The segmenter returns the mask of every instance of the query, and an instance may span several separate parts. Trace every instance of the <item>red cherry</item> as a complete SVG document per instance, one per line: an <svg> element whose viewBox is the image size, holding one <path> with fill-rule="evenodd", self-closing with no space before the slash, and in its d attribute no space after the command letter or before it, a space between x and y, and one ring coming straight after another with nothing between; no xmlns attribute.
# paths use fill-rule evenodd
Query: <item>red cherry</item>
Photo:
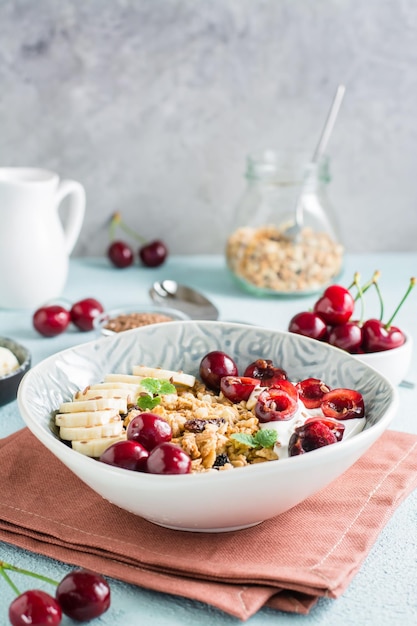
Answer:
<svg viewBox="0 0 417 626"><path fill-rule="evenodd" d="M286 392L281 389L274 387L268 387L259 394L255 407L255 414L258 418L260 422L279 421L285 421L291 419L297 411L297 401Z"/></svg>
<svg viewBox="0 0 417 626"><path fill-rule="evenodd" d="M93 328L93 321L98 315L104 311L103 307L99 301L93 298L88 298L74 303L70 311L71 320L77 328L83 331L91 331Z"/></svg>
<svg viewBox="0 0 417 626"><path fill-rule="evenodd" d="M242 401L247 401L254 389L258 386L259 382L257 379L248 377L226 376L220 379L220 388L224 396L234 403L238 403Z"/></svg>
<svg viewBox="0 0 417 626"><path fill-rule="evenodd" d="M323 396L321 407L322 411L325 416L340 420L344 420L356 418L362 418L365 414L365 410L364 401L361 393L355 390L343 388L337 388L330 391Z"/></svg>
<svg viewBox="0 0 417 626"><path fill-rule="evenodd" d="M327 333L327 327L325 323L315 312L305 311L295 315L290 321L288 329L291 332L319 340L325 340Z"/></svg>
<svg viewBox="0 0 417 626"><path fill-rule="evenodd" d="M161 265L165 261L168 254L167 248L163 242L159 240L155 240L142 246L139 250L139 256L142 262L145 266L152 267L156 267Z"/></svg>
<svg viewBox="0 0 417 626"><path fill-rule="evenodd" d="M343 437L345 429L345 425L339 421L335 419L328 417L322 417L318 416L316 417L311 417L306 420L305 424L314 422L318 420L323 424L325 424L333 433L336 437L337 441L341 441Z"/></svg>
<svg viewBox="0 0 417 626"><path fill-rule="evenodd" d="M145 471L146 463L149 453L139 442L130 440L122 440L114 443L107 448L101 455L99 460L104 463L115 466L134 471Z"/></svg>
<svg viewBox="0 0 417 626"><path fill-rule="evenodd" d="M350 318L354 310L354 300L349 290L339 285L330 285L324 292L322 297L314 304L314 311L326 324L335 325L346 323Z"/></svg>
<svg viewBox="0 0 417 626"><path fill-rule="evenodd" d="M178 446L168 442L159 445L151 451L147 463L147 470L149 473L160 474L186 474L191 472L191 458Z"/></svg>
<svg viewBox="0 0 417 626"><path fill-rule="evenodd" d="M299 395L297 387L293 383L286 379L279 379L273 378L273 383L269 386L275 389L279 389L285 392L294 400L298 402Z"/></svg>
<svg viewBox="0 0 417 626"><path fill-rule="evenodd" d="M28 590L23 593L13 600L9 607L9 619L12 626L25 626L29 625L36 626L57 626L61 623L62 615L61 607L55 599L47 593L41 590Z"/></svg>
<svg viewBox="0 0 417 626"><path fill-rule="evenodd" d="M64 613L72 619L81 622L88 621L103 614L110 607L111 599L110 587L104 577L98 574L85 569L81 569L72 571L65 576L58 586L56 592L56 597Z"/></svg>
<svg viewBox="0 0 417 626"><path fill-rule="evenodd" d="M325 421L320 419L316 419L309 422L307 421L301 426L296 428L289 441L288 450L290 457L306 453L319 448L336 443L338 439L336 435L331 428L327 425Z"/></svg>
<svg viewBox="0 0 417 626"><path fill-rule="evenodd" d="M331 328L328 335L328 343L334 346L353 354L359 353L362 348L362 344L363 336L362 329L357 322L350 321Z"/></svg>
<svg viewBox="0 0 417 626"><path fill-rule="evenodd" d="M330 389L321 379L313 378L308 378L297 383L296 386L301 400L306 408L311 409L320 407L324 395L330 391Z"/></svg>
<svg viewBox="0 0 417 626"><path fill-rule="evenodd" d="M287 374L285 370L274 365L271 359L258 359L246 367L244 374L244 376L258 379L261 386L271 386L275 382L283 379L287 379Z"/></svg>
<svg viewBox="0 0 417 626"><path fill-rule="evenodd" d="M132 249L128 244L123 241L118 240L113 242L112 242L107 251L107 255L110 260L115 267L120 268L125 268L133 264L134 258L134 253Z"/></svg>
<svg viewBox="0 0 417 626"><path fill-rule="evenodd" d="M52 337L60 334L66 330L70 322L70 312L61 306L59 305L51 305L42 307L36 310L33 316L33 324L35 329L42 335L46 337Z"/></svg>
<svg viewBox="0 0 417 626"><path fill-rule="evenodd" d="M129 424L127 428L127 439L140 443L146 450L150 451L158 445L164 442L169 442L172 438L172 430L170 425L164 418L152 413L144 412L134 417Z"/></svg>
<svg viewBox="0 0 417 626"><path fill-rule="evenodd" d="M220 391L220 382L223 377L228 376L238 376L238 369L236 364L232 358L222 351L212 351L204 356L200 363L199 369L200 377L204 384L212 390L218 392Z"/></svg>
<svg viewBox="0 0 417 626"><path fill-rule="evenodd" d="M363 348L366 353L371 352L376 352L389 350L403 345L405 341L405 337L402 331L398 328L394 326L386 328L382 322L376 319L370 319L364 322L362 329L363 337Z"/></svg>

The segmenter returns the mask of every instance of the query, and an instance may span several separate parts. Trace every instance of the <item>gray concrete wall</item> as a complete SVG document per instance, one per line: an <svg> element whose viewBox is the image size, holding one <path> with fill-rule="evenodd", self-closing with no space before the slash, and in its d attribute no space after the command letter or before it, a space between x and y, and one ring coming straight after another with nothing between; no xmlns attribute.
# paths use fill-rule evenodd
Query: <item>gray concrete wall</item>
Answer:
<svg viewBox="0 0 417 626"><path fill-rule="evenodd" d="M74 253L80 255L101 254L107 245L107 223L113 211L121 211L125 220L147 238L163 238L173 253L221 252L232 211L244 185L243 174L247 153L260 148L302 146L312 152L337 83L346 83L347 93L330 145L333 179L328 190L343 230L344 241L349 251L417 250L417 3L412 0L156 0L0 0L0 165L37 165L54 169L64 177L78 179L86 186L88 206L82 234Z"/></svg>

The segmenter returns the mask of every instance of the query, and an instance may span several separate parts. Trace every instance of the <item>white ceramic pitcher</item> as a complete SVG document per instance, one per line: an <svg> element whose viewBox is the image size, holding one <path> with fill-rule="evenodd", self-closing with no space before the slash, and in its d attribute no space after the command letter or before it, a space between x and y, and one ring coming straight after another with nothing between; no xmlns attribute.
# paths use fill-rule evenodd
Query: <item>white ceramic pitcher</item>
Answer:
<svg viewBox="0 0 417 626"><path fill-rule="evenodd" d="M57 174L47 170L36 168L7 167L0 169L0 308L36 308L50 300L60 296L65 285L68 273L69 257L77 240L83 223L85 211L85 190L80 183L70 180L60 180ZM69 200L65 216L65 224L61 219L58 208L66 196Z"/></svg>

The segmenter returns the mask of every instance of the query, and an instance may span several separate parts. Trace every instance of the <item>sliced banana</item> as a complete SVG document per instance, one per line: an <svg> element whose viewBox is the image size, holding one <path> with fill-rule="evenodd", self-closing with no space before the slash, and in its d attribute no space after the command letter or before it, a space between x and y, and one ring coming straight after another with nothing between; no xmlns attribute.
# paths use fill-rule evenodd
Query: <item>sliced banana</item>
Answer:
<svg viewBox="0 0 417 626"><path fill-rule="evenodd" d="M98 383L90 385L85 389L93 389L97 390L106 389L110 389L117 390L117 389L124 390L122 389L135 391L140 388L140 384L126 382L114 381L110 381L106 382Z"/></svg>
<svg viewBox="0 0 417 626"><path fill-rule="evenodd" d="M60 437L64 440L68 441L81 440L88 440L106 437L112 437L120 435L123 431L123 421L117 418L117 421L112 421L107 424L87 427L60 427Z"/></svg>
<svg viewBox="0 0 417 626"><path fill-rule="evenodd" d="M110 437L103 437L95 439L87 440L76 440L71 442L72 448L77 451L86 456L94 458L99 458L104 451L111 445L116 442L126 440L126 433L122 433L121 435Z"/></svg>
<svg viewBox="0 0 417 626"><path fill-rule="evenodd" d="M122 374L114 373L112 374L106 374L104 378L104 382L112 382L125 383L137 385L141 385L140 384L144 376L140 376L131 374Z"/></svg>
<svg viewBox="0 0 417 626"><path fill-rule="evenodd" d="M263 387L259 386L258 386L253 389L246 403L246 407L248 410L252 410L255 406L257 402L258 398L260 394L264 389Z"/></svg>
<svg viewBox="0 0 417 626"><path fill-rule="evenodd" d="M120 389L121 388L95 389L88 388L82 391L77 391L73 397L73 401L78 401L92 399L114 398L118 399L125 398L128 404L134 403L139 394L143 391L139 386L134 388Z"/></svg>
<svg viewBox="0 0 417 626"><path fill-rule="evenodd" d="M115 409L120 413L127 413L127 402L126 398L102 398L100 399L76 400L62 403L59 407L59 413L69 413L85 411L96 411L110 409Z"/></svg>
<svg viewBox="0 0 417 626"><path fill-rule="evenodd" d="M58 413L55 417L55 424L60 427L76 427L80 426L87 427L107 424L113 421L120 419L118 410L112 409L107 409L108 410L74 412L72 413Z"/></svg>
<svg viewBox="0 0 417 626"><path fill-rule="evenodd" d="M147 367L142 365L135 365L132 369L134 375L140 376L143 378L147 377L168 380L175 385L190 387L193 387L195 383L195 377L189 374L186 374L182 372L167 370L160 368Z"/></svg>

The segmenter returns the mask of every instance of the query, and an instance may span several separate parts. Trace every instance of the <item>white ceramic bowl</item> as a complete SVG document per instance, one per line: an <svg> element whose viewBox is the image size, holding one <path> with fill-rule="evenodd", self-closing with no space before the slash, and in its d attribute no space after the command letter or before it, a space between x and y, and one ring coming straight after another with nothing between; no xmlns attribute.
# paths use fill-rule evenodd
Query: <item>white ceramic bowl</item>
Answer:
<svg viewBox="0 0 417 626"><path fill-rule="evenodd" d="M406 342L400 347L385 351L362 354L355 355L356 358L374 368L384 376L394 385L399 385L405 378L409 369L411 361L413 348L413 341L410 335L406 333Z"/></svg>
<svg viewBox="0 0 417 626"><path fill-rule="evenodd" d="M251 526L284 512L327 485L352 465L387 428L397 409L397 391L383 376L347 353L326 344L294 334L234 323L207 321L185 321L148 326L99 339L56 354L35 366L24 378L18 391L18 405L27 426L42 443L91 488L113 503L153 522L171 528L195 531L225 531ZM331 387L344 386L362 391L367 409L367 423L365 429L351 438L299 456L221 472L215 471L183 475L155 475L130 471L100 463L75 451L60 441L50 428L51 412L75 391L101 379L108 372L130 372L135 363L181 370L197 375L201 358L208 352L216 349L223 350L235 358L240 371L256 358L268 358L285 368L295 380L313 376L322 377Z"/></svg>

